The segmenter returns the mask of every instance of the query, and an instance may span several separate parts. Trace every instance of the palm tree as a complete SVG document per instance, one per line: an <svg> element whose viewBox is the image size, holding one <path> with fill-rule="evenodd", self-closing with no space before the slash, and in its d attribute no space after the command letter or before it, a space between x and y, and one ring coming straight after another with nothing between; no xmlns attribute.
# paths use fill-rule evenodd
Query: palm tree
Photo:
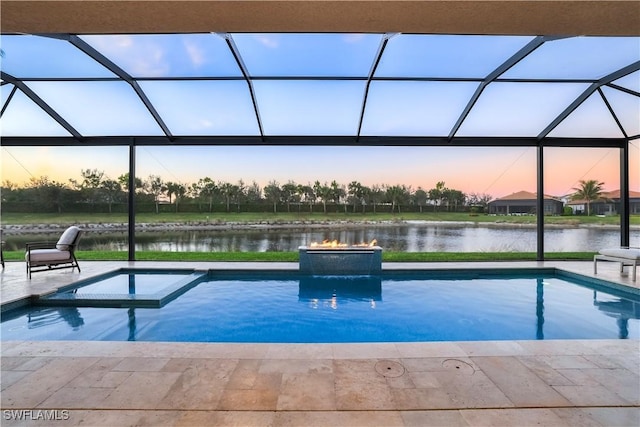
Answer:
<svg viewBox="0 0 640 427"><path fill-rule="evenodd" d="M316 201L317 200L317 196L315 192L313 187L309 184L305 185L303 185L301 190L303 193L305 201L309 204L309 212L313 214L313 205Z"/></svg>
<svg viewBox="0 0 640 427"><path fill-rule="evenodd" d="M353 181L348 184L348 193L350 197L353 204L353 212L356 213L356 207L358 202L361 202L363 194L363 186L357 181Z"/></svg>
<svg viewBox="0 0 640 427"><path fill-rule="evenodd" d="M187 193L187 189L186 185L178 183L175 189L175 210L177 214L179 206L180 201L184 198Z"/></svg>
<svg viewBox="0 0 640 427"><path fill-rule="evenodd" d="M208 200L209 208L209 212L212 212L213 201L215 196L219 191L218 187L210 177L200 178L197 185L199 190L199 196Z"/></svg>
<svg viewBox="0 0 640 427"><path fill-rule="evenodd" d="M316 195L321 201L323 205L323 211L326 215L327 211L326 204L332 197L332 189L326 183L321 185L319 181L315 181L313 188Z"/></svg>
<svg viewBox="0 0 640 427"><path fill-rule="evenodd" d="M291 180L281 186L281 197L287 206L287 211L290 212L290 204L297 201L296 197L297 193L297 184Z"/></svg>
<svg viewBox="0 0 640 427"><path fill-rule="evenodd" d="M447 211L449 211L452 204L454 207L454 213L457 209L457 205L464 205L465 198L466 196L461 191L447 188L443 192L443 200L446 201Z"/></svg>
<svg viewBox="0 0 640 427"><path fill-rule="evenodd" d="M176 194L180 185L180 184L169 181L165 184L166 190L167 195L169 199L169 204L172 204L172 196Z"/></svg>
<svg viewBox="0 0 640 427"><path fill-rule="evenodd" d="M444 192L447 190L443 181L439 181L441 182L437 182L436 187L428 191L428 196L430 200L434 201L434 213L436 210L436 206L441 207L444 196Z"/></svg>
<svg viewBox="0 0 640 427"><path fill-rule="evenodd" d="M371 188L368 194L369 199L371 203L373 206L373 212L375 215L377 204L378 204L384 199L385 195L385 191L380 185L376 184L374 184Z"/></svg>
<svg viewBox="0 0 640 427"><path fill-rule="evenodd" d="M236 185L234 183L232 190L232 197L235 202L237 211L239 214L241 204L246 198L246 192L247 188L244 182L241 178Z"/></svg>
<svg viewBox="0 0 640 427"><path fill-rule="evenodd" d="M392 203L391 213L393 213L396 206L398 209L398 213L400 213L400 207L401 203L405 202L410 196L410 189L404 185L395 185L391 186L386 186L386 197Z"/></svg>
<svg viewBox="0 0 640 427"><path fill-rule="evenodd" d="M230 208L231 200L233 196L234 192L234 188L233 184L226 182L219 182L217 186L220 190L220 191L224 198L226 203L226 212L230 212Z"/></svg>
<svg viewBox="0 0 640 427"><path fill-rule="evenodd" d="M330 185L330 199L337 205L339 205L341 200L344 196L346 193L343 187L334 180L333 180Z"/></svg>
<svg viewBox="0 0 640 427"><path fill-rule="evenodd" d="M580 180L580 186L572 189L577 191L570 197L574 200L578 199L585 200L587 205L587 216L591 215L590 214L590 205L591 201L597 200L601 198L603 190L604 182L600 182L596 180Z"/></svg>

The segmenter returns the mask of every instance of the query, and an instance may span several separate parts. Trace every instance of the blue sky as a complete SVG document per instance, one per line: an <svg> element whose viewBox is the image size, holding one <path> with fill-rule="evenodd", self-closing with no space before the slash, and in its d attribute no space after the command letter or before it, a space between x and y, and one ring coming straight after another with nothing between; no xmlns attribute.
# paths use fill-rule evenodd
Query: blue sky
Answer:
<svg viewBox="0 0 640 427"><path fill-rule="evenodd" d="M366 78L371 71L383 34L231 34L232 38L253 81L257 103L266 135L353 135L357 133L366 81L348 78ZM242 78L242 74L223 36L215 34L186 34L178 35L88 35L81 38L135 78L159 79L139 83L174 135L255 135L259 133L248 86ZM378 78L432 78L477 79L473 81L374 81L369 92L362 129L362 135L447 136L482 79L533 39L533 37L429 35L400 34L391 36L374 76ZM501 76L507 78L538 78L565 79L564 84L496 82L488 85L459 131L460 136L536 136L589 85L572 79L597 79L640 59L640 37L576 37L546 42ZM1 38L4 54L2 70L18 78L63 78L67 81L29 81L25 83L83 135L162 135L162 131L128 83L109 81L73 81L79 77L112 78L113 74L67 42L43 37L6 35ZM4 135L63 135L68 133L23 95L13 99L0 121ZM596 92L582 110L583 120L568 120L549 136L579 136L583 133L613 137L622 136L610 114L599 114L608 107ZM637 97L615 89L606 88L611 105L630 135L640 134L640 102ZM640 91L640 71L614 82L631 90ZM348 80L271 80L275 77L336 77ZM169 81L165 78L223 78L223 80ZM13 85L3 85L2 97L5 101Z"/></svg>

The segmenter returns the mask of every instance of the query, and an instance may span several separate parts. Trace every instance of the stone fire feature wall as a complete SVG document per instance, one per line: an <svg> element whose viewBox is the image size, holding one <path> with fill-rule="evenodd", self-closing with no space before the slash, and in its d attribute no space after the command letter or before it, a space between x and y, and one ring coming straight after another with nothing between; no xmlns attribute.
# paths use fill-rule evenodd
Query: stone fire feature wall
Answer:
<svg viewBox="0 0 640 427"><path fill-rule="evenodd" d="M381 274L382 248L378 246L364 247L322 248L313 248L302 245L299 249L299 269L301 273L316 275L372 275Z"/></svg>

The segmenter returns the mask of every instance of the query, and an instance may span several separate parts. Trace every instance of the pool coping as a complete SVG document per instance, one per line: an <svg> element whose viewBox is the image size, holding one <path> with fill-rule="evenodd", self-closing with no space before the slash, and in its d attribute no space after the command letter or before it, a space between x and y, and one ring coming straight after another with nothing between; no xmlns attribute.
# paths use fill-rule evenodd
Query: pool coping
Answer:
<svg viewBox="0 0 640 427"><path fill-rule="evenodd" d="M136 268L122 268L66 285L47 294L40 295L31 300L31 305L44 306L52 305L82 307L119 308L160 308L198 284L200 279L206 276L206 272L193 269ZM169 284L153 293L130 294L118 293L111 294L103 293L69 293L69 291L87 286L101 279L107 279L122 274L126 274L131 272L150 273L160 272L181 273L188 273L189 275Z"/></svg>

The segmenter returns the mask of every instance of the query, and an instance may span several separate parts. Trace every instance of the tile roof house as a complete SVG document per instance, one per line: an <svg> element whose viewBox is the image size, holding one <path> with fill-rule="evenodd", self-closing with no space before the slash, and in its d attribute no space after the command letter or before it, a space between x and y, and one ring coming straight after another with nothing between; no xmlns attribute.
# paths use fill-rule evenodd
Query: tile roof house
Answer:
<svg viewBox="0 0 640 427"><path fill-rule="evenodd" d="M489 202L489 214L512 215L536 214L537 197L537 193L525 191L520 191ZM544 215L560 215L563 211L563 202L554 196L544 195Z"/></svg>
<svg viewBox="0 0 640 427"><path fill-rule="evenodd" d="M590 202L590 210L592 214L601 215L615 215L619 213L620 209L620 189L607 192L602 192L602 197ZM629 214L640 214L640 192L629 190ZM587 209L587 204L586 200L578 199L573 200L569 199L566 204L573 209L573 214L585 214Z"/></svg>

